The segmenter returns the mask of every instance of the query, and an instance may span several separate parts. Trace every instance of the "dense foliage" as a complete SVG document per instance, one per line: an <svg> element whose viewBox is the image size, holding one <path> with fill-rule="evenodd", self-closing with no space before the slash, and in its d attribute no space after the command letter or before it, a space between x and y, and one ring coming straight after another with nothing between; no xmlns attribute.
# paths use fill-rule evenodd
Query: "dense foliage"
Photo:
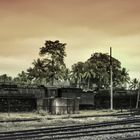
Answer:
<svg viewBox="0 0 140 140"><path fill-rule="evenodd" d="M64 57L66 56L65 49L65 43L61 43L57 40L55 41L46 41L44 47L40 48L40 52L39 53L42 58L43 59L40 59L34 60L32 69L31 67L27 70L28 72L29 77L34 80L39 81L37 82L41 83L43 82L47 84L48 83L52 85L54 85L54 82L60 80L58 79L62 79L63 72L65 71L66 67L64 61Z"/></svg>
<svg viewBox="0 0 140 140"><path fill-rule="evenodd" d="M73 78L73 82L79 87L81 87L91 89L96 88L94 87L106 89L109 88L110 82L110 57L108 54L100 53L95 53L91 55L91 57L85 62L79 62L75 64L72 66ZM128 73L125 68L122 68L121 65L120 61L112 57L112 61L113 77L113 86L116 87L126 87L126 84L129 82L130 78Z"/></svg>
<svg viewBox="0 0 140 140"><path fill-rule="evenodd" d="M25 84L29 84L50 85L66 85L66 84L71 86L78 87L89 90L90 89L108 89L110 85L110 57L108 54L104 53L99 53L97 52L92 54L90 58L84 62L78 62L72 65L71 70L67 68L64 62L66 55L65 49L66 45L65 43L60 43L58 40L54 41L47 40L44 45L45 46L41 47L39 53L40 57L36 60L33 61L32 66L27 69L27 71L23 71L19 73L17 77L13 78L12 77L5 74L0 76L0 81L3 82L11 82ZM136 78L130 81L130 79L129 74L127 70L121 66L121 62L118 60L112 57L111 59L112 64L113 76L113 87L116 88L126 88L129 82L129 84L131 89L137 89L139 86L139 82Z"/></svg>

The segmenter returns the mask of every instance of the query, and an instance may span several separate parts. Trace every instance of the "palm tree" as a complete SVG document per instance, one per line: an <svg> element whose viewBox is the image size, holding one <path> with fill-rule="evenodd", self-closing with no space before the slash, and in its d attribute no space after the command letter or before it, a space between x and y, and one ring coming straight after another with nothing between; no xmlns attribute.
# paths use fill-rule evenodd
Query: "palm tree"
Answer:
<svg viewBox="0 0 140 140"><path fill-rule="evenodd" d="M18 76L14 78L14 82L18 84L30 84L31 82L29 78L28 77L27 73L23 71L22 72L18 74Z"/></svg>
<svg viewBox="0 0 140 140"><path fill-rule="evenodd" d="M73 65L72 66L71 76L71 80L75 83L77 87L80 87L81 85L82 79L83 81L84 67L84 63L83 62L79 62Z"/></svg>
<svg viewBox="0 0 140 140"><path fill-rule="evenodd" d="M95 78L96 75L95 70L95 66L92 64L88 62L87 61L84 65L84 71L83 78L88 81L87 84L88 89L90 89L90 83L92 78Z"/></svg>
<svg viewBox="0 0 140 140"><path fill-rule="evenodd" d="M126 86L126 84L130 82L130 78L127 70L125 69L127 68L122 68L121 73L121 79L120 77L121 86L127 87ZM133 81L136 82L136 79Z"/></svg>
<svg viewBox="0 0 140 140"><path fill-rule="evenodd" d="M64 81L69 81L70 83L70 73L71 73L69 69L64 66L60 69L62 69L60 74L59 74L61 79Z"/></svg>
<svg viewBox="0 0 140 140"><path fill-rule="evenodd" d="M134 89L135 90L139 88L139 84L140 84L138 80L139 79L134 78L130 83L130 87L129 85L130 89Z"/></svg>
<svg viewBox="0 0 140 140"><path fill-rule="evenodd" d="M45 68L45 64L44 61L38 58L37 60L33 60L35 61L31 64L33 64L33 68L29 67L31 68L27 69L28 78L34 80L35 81L39 81L40 85L41 84L43 79L46 79L47 82L47 77L45 77L46 72Z"/></svg>

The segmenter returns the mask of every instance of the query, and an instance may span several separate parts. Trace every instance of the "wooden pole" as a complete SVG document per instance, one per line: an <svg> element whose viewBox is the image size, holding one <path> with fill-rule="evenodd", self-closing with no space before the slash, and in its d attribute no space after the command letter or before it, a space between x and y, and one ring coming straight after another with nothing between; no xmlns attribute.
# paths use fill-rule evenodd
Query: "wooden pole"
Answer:
<svg viewBox="0 0 140 140"><path fill-rule="evenodd" d="M113 110L113 82L112 75L113 77L112 66L112 48L110 46L110 109Z"/></svg>

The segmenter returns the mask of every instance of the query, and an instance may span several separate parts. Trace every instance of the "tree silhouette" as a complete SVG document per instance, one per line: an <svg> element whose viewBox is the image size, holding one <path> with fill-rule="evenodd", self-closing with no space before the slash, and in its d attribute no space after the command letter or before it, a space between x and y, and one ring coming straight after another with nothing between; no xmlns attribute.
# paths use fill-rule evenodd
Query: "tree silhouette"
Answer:
<svg viewBox="0 0 140 140"><path fill-rule="evenodd" d="M64 43L60 43L58 40L54 41L47 40L44 47L40 48L40 52L39 53L42 58L43 56L44 64L45 62L45 67L46 75L51 82L51 85L54 85L54 80L58 80L60 77L61 70L62 70L64 66L65 68L64 57L66 56L65 49L66 44Z"/></svg>
<svg viewBox="0 0 140 140"><path fill-rule="evenodd" d="M83 88L88 87L88 89L92 89L93 88L92 86L93 84L97 86L99 90L101 88L108 89L110 85L110 57L108 54L102 53L93 53L89 59L85 62L77 62L76 64L72 65L72 75L76 86L78 82L81 86L81 83L85 84L82 86ZM116 87L122 87L122 85L124 85L130 80L129 75L126 69L125 68L121 68L121 64L120 61L112 57L112 61L113 77L113 86Z"/></svg>
<svg viewBox="0 0 140 140"><path fill-rule="evenodd" d="M95 78L96 76L95 69L95 65L92 64L88 62L85 62L84 66L84 70L83 79L84 77L86 81L87 80L86 84L87 82L87 88L90 89L90 84L91 86L90 82L91 84L91 79Z"/></svg>
<svg viewBox="0 0 140 140"><path fill-rule="evenodd" d="M130 82L130 78L127 70L125 69L127 68L122 68L120 74L120 83L122 87L126 88L128 83Z"/></svg>
<svg viewBox="0 0 140 140"><path fill-rule="evenodd" d="M4 75L0 75L0 82L4 83L8 82L12 82L12 77L7 75L8 74L2 74Z"/></svg>
<svg viewBox="0 0 140 140"><path fill-rule="evenodd" d="M84 71L84 63L83 62L79 62L77 63L72 65L71 78L71 83L73 83L76 87L80 87L83 79Z"/></svg>
<svg viewBox="0 0 140 140"><path fill-rule="evenodd" d="M136 78L134 78L134 80L133 78L131 82L130 80L130 84L129 88L134 90L138 89L140 84L138 79Z"/></svg>
<svg viewBox="0 0 140 140"><path fill-rule="evenodd" d="M44 78L47 82L47 77L45 77L46 72L45 69L45 62L42 60L38 58L37 60L33 60L35 61L31 64L33 64L33 68L31 67L27 69L28 74L28 78L33 81L33 83L37 84L40 83L41 85Z"/></svg>
<svg viewBox="0 0 140 140"><path fill-rule="evenodd" d="M20 71L22 72L18 74L18 76L13 79L13 82L17 84L31 84L31 81L28 77L27 73L23 71Z"/></svg>

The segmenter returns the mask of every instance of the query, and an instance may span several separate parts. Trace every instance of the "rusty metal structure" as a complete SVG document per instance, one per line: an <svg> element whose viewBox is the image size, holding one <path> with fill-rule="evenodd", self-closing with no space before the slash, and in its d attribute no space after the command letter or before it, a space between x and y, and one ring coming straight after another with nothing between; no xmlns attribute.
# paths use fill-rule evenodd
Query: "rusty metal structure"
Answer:
<svg viewBox="0 0 140 140"><path fill-rule="evenodd" d="M15 85L7 83L0 83L0 112L18 112L25 111L23 112L32 111L38 111L43 110L51 114L67 114L78 113L80 108L81 109L94 109L105 108L109 108L110 104L110 95L109 90L89 91L86 92L79 88L63 87L50 87L27 85ZM136 104L137 96L138 91L124 90L114 90L114 96L113 94L114 102L114 108L119 109L126 108L124 109L129 109L135 108Z"/></svg>
<svg viewBox="0 0 140 140"><path fill-rule="evenodd" d="M52 114L67 114L78 113L79 111L79 106L81 105L90 104L94 105L94 101L93 98L91 98L93 95L91 92L90 97L88 93L82 91L82 89L78 88L54 87L50 87L27 85L17 85L6 83L1 83L0 86L0 112L9 112L14 111L12 112L31 111L36 111L44 110ZM88 97L90 99L90 103L88 99Z"/></svg>

